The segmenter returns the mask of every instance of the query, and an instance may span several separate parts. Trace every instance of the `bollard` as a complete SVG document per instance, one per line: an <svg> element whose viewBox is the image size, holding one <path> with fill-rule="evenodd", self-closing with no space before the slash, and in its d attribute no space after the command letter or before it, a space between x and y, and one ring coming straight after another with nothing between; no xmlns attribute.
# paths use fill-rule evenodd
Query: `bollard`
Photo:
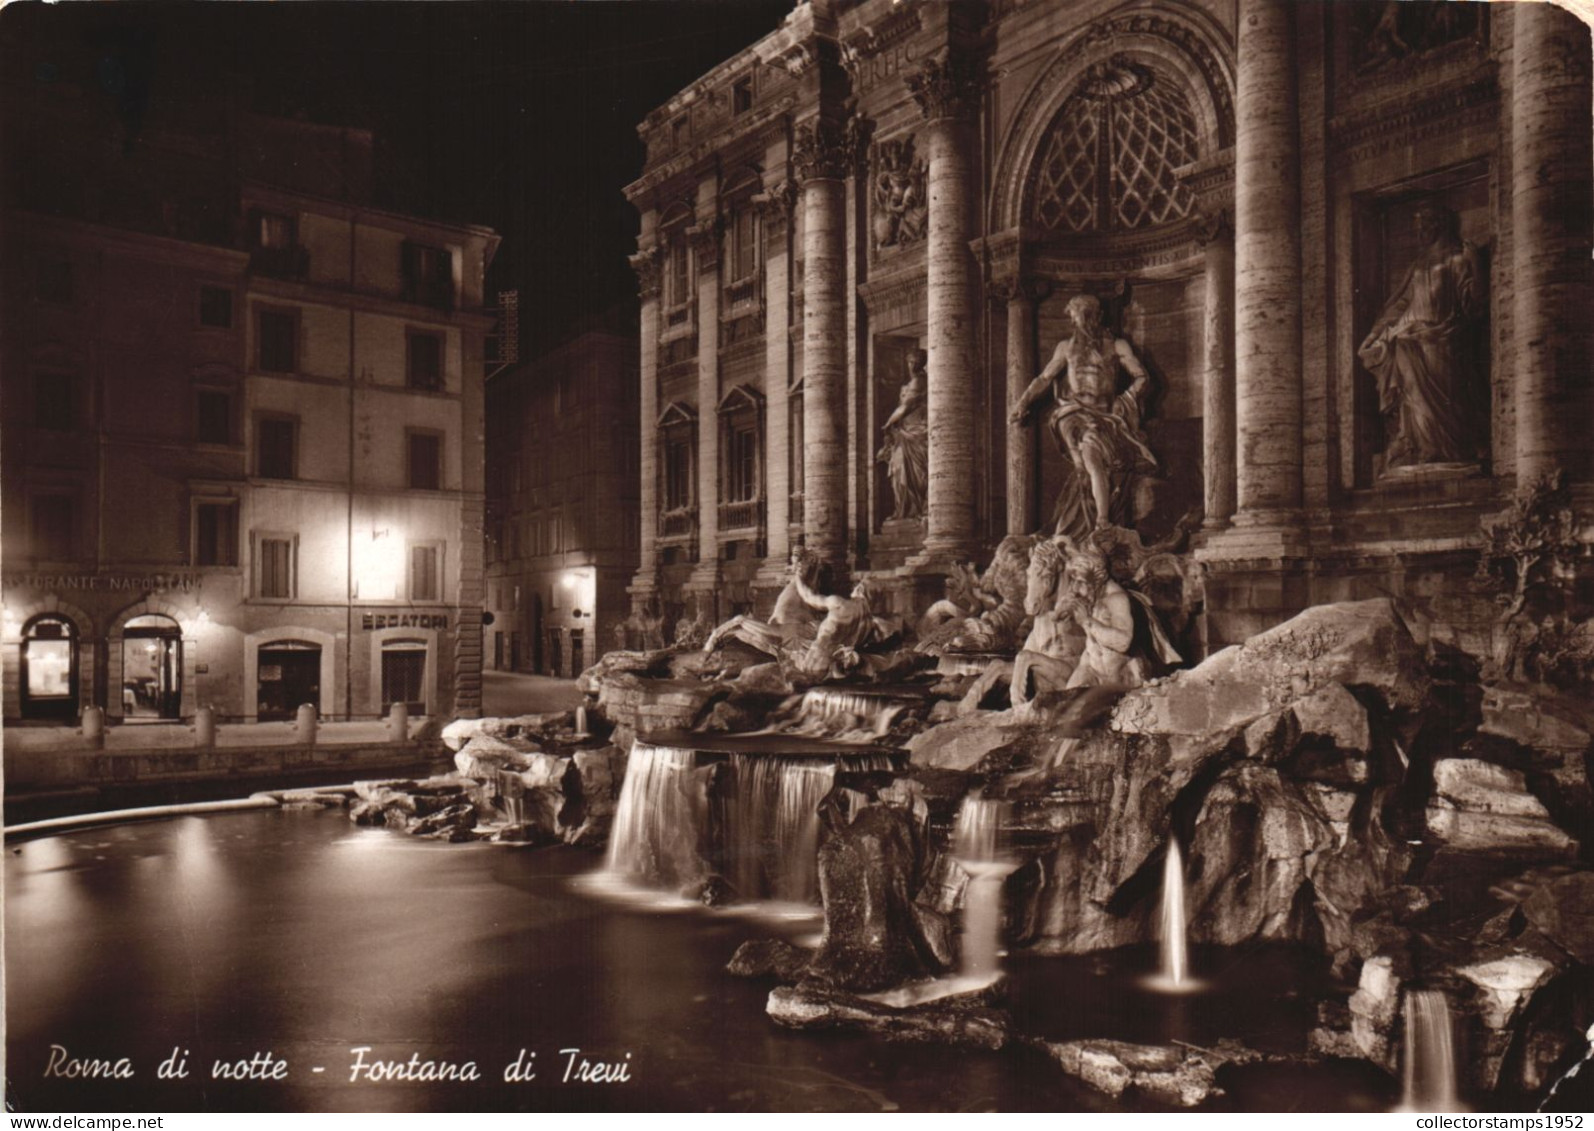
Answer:
<svg viewBox="0 0 1594 1131"><path fill-rule="evenodd" d="M408 708L406 702L398 701L391 704L388 719L389 741L402 744L408 741Z"/></svg>
<svg viewBox="0 0 1594 1131"><path fill-rule="evenodd" d="M199 747L211 747L215 745L216 737L216 726L214 709L209 706L201 706L196 709L194 730L195 740L195 745Z"/></svg>
<svg viewBox="0 0 1594 1131"><path fill-rule="evenodd" d="M104 740L104 709L97 706L89 706L82 711L80 722L80 730L83 737L88 740L90 745L97 748L103 746Z"/></svg>
<svg viewBox="0 0 1594 1131"><path fill-rule="evenodd" d="M314 705L306 703L298 706L295 723L295 735L298 742L309 745L315 743L317 728L317 711Z"/></svg>

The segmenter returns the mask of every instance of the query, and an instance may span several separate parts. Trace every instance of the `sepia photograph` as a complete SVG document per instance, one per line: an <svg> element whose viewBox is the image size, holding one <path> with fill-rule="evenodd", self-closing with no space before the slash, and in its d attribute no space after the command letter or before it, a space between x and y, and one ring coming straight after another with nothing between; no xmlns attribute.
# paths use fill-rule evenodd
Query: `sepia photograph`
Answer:
<svg viewBox="0 0 1594 1131"><path fill-rule="evenodd" d="M1509 1114L1526 1131L1578 1128L1594 1097L1594 5L1542 0L553 0L17 3L0 6L0 692L3 709L4 1111L162 1113L904 1112L1343 1113Z"/></svg>

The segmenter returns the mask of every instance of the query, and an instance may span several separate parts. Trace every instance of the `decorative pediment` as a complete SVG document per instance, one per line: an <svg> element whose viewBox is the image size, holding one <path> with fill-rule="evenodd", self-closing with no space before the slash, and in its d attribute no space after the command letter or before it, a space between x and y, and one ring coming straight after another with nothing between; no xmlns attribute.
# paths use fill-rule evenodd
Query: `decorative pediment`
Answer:
<svg viewBox="0 0 1594 1131"><path fill-rule="evenodd" d="M697 423L698 417L695 408L689 404L677 401L667 405L658 418L658 428L662 430L670 427L693 426Z"/></svg>
<svg viewBox="0 0 1594 1131"><path fill-rule="evenodd" d="M750 385L742 384L728 390L719 402L718 411L722 414L730 414L742 411L762 412L765 400L761 392Z"/></svg>

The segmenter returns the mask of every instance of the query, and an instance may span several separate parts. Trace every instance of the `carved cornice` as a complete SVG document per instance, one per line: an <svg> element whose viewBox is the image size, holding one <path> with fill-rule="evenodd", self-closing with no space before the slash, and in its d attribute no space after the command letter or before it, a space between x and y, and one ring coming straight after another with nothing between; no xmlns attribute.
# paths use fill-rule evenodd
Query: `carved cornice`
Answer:
<svg viewBox="0 0 1594 1131"><path fill-rule="evenodd" d="M1205 212L1232 208L1234 196L1234 153L1231 147L1174 170L1176 176L1195 196L1200 209Z"/></svg>
<svg viewBox="0 0 1594 1131"><path fill-rule="evenodd" d="M1485 125L1497 114L1499 91L1495 64L1489 63L1455 81L1399 99L1394 99L1336 116L1329 123L1330 151L1356 160L1380 154L1394 148L1442 134L1450 134L1470 125Z"/></svg>
<svg viewBox="0 0 1594 1131"><path fill-rule="evenodd" d="M862 27L846 39L842 45L843 57L849 64L853 61L868 59L909 39L921 29L922 22L918 5L901 5L890 9L875 25Z"/></svg>
<svg viewBox="0 0 1594 1131"><path fill-rule="evenodd" d="M926 300L926 277L924 271L911 266L906 270L899 271L887 276L877 277L859 286L858 293L864 301L871 319L878 321L887 310L899 309L911 314Z"/></svg>
<svg viewBox="0 0 1594 1131"><path fill-rule="evenodd" d="M951 57L944 60L927 60L918 71L905 75L906 84L925 119L931 122L948 119L971 119L978 109L981 89L981 76L974 66L960 57Z"/></svg>
<svg viewBox="0 0 1594 1131"><path fill-rule="evenodd" d="M662 253L658 247L651 246L640 249L629 257L629 262L638 280L638 295L644 300L657 297L660 293Z"/></svg>
<svg viewBox="0 0 1594 1131"><path fill-rule="evenodd" d="M1016 301L1041 302L1052 293L1052 281L1030 275L1015 274L993 277L987 284L987 294L991 297L1010 304Z"/></svg>
<svg viewBox="0 0 1594 1131"><path fill-rule="evenodd" d="M730 117L708 136L695 138L678 152L665 156L671 144L663 142L649 144L646 173L624 189L624 194L638 209L645 209L647 197L661 185L684 173L706 163L734 140L766 133L782 126L784 116L797 108L799 99L793 91L783 96L764 100L750 113Z"/></svg>
<svg viewBox="0 0 1594 1131"><path fill-rule="evenodd" d="M1035 267L1037 274L1047 278L1092 278L1100 276L1146 276L1165 270L1170 274L1179 274L1184 267L1202 262L1202 249L1194 232L1186 230L1182 239L1156 251L1140 255L1104 255L1099 257L1050 255L1043 253L1037 256Z"/></svg>
<svg viewBox="0 0 1594 1131"><path fill-rule="evenodd" d="M1022 275L1027 268L1035 246L1035 233L1025 229L1012 229L970 241L970 250L983 267L983 274L989 286L997 280L1007 280Z"/></svg>
<svg viewBox="0 0 1594 1131"><path fill-rule="evenodd" d="M792 158L792 164L796 181L800 185L812 179L843 179L855 169L857 157L857 135L850 122L845 125L821 118L817 118L797 128Z"/></svg>

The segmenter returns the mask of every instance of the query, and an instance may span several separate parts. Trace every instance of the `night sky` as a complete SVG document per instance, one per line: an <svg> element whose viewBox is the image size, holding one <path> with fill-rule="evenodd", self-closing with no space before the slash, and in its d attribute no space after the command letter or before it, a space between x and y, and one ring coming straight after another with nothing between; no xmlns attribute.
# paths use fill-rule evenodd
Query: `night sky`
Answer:
<svg viewBox="0 0 1594 1131"><path fill-rule="evenodd" d="M136 108L141 100L236 97L256 111L373 129L378 138L377 204L434 217L491 226L504 236L489 288L521 287L528 339L554 339L577 317L635 297L635 282L627 263L639 221L620 190L640 175L643 151L634 129L646 113L706 71L779 25L793 0L531 0L515 3L351 3L13 4L0 11L0 36L60 53L62 72L90 67L85 77Z"/></svg>

